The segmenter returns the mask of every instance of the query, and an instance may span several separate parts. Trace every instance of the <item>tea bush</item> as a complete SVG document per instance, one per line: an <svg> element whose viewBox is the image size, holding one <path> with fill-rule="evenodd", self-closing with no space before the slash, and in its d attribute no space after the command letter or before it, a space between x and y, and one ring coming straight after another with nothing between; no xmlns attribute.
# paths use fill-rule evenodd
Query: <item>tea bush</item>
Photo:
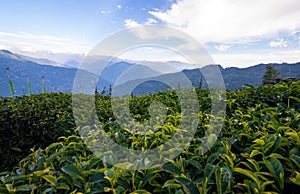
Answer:
<svg viewBox="0 0 300 194"><path fill-rule="evenodd" d="M74 134L74 122L72 117L71 98L70 94L56 93L43 94L10 98L0 98L0 132L1 136L0 147L0 156L1 160L0 165L0 169L8 169L17 164L18 161L29 154L31 148L44 148L57 140L58 137Z"/></svg>
<svg viewBox="0 0 300 194"><path fill-rule="evenodd" d="M227 91L227 110L223 129L216 141L205 155L199 155L201 139L209 126L210 110L210 101L207 97L209 90L197 90L200 103L199 122L196 134L188 147L184 149L180 155L167 163L151 169L131 171L106 164L99 158L95 156L77 135L63 136L56 142L42 149L36 149L16 165L13 171L0 173L0 193L140 193L293 193L298 193L300 186L300 81L258 87L245 86L244 90ZM149 102L158 100L168 107L168 115L166 120L156 132L149 135L132 134L118 124L111 110L110 98L106 96L97 96L95 103L99 120L102 124L106 134L110 136L120 145L134 149L147 149L158 146L168 140L176 130L176 127L181 120L177 98L171 90L161 93L132 98L130 105L132 117L141 121L149 118L148 108ZM120 165L128 166L128 162Z"/></svg>

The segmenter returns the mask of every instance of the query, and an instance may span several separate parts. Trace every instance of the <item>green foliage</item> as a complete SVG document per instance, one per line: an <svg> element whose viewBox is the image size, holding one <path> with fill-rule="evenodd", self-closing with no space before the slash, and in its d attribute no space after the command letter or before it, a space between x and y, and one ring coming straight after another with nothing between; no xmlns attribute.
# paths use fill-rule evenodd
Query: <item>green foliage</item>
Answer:
<svg viewBox="0 0 300 194"><path fill-rule="evenodd" d="M44 148L57 140L58 137L74 134L74 122L72 117L71 96L66 94L54 93L47 93L49 94L44 94L11 98L0 98L0 132L1 136L0 147L0 156L1 160L0 165L0 169L10 169L22 158L29 154L32 148L37 149L40 147Z"/></svg>
<svg viewBox="0 0 300 194"><path fill-rule="evenodd" d="M29 93L30 96L33 95L33 90L32 92L31 86L28 75L27 73L26 77L27 85L27 89Z"/></svg>
<svg viewBox="0 0 300 194"><path fill-rule="evenodd" d="M12 97L16 96L15 95L15 90L12 80L11 81L9 71L10 69L8 67L6 68L7 72L8 82L10 90L11 96Z"/></svg>
<svg viewBox="0 0 300 194"><path fill-rule="evenodd" d="M273 79L277 78L279 74L278 72L273 66L269 65L267 67L266 65L266 70L263 76L263 78L264 80Z"/></svg>
<svg viewBox="0 0 300 194"><path fill-rule="evenodd" d="M44 93L48 92L46 91L45 82L45 76L42 76L42 87L43 93Z"/></svg>
<svg viewBox="0 0 300 194"><path fill-rule="evenodd" d="M227 106L225 122L223 129L219 136L209 136L208 141L211 147L206 154L200 155L200 145L206 131L210 129L210 107L211 103L208 97L209 91L205 89L196 89L200 104L199 121L196 133L189 146L177 157L167 163L151 169L131 171L120 167L131 164L125 163L118 167L107 164L93 154L77 135L63 136L56 142L45 146L39 149L35 149L31 154L21 160L11 172L0 172L0 193L135 193L294 193L298 193L300 186L300 82L291 82L282 84L253 87L248 86L241 90L227 92ZM161 125L156 126L157 130L147 135L133 133L127 128L121 126L117 121L111 110L110 97L98 95L95 102L98 118L102 125L106 135L110 136L116 142L125 147L144 150L156 147L168 141L176 131L178 125L181 121L179 101L173 90L152 95L148 95L131 98L129 106L132 116L136 121L145 122L149 119L150 114L149 105L155 101L159 101L168 107L166 119ZM69 131L63 129L73 129L74 125L71 118L70 95L62 94L44 94L12 99L6 99L0 98L2 115L13 112L7 110L16 109L15 114L19 115L15 121L18 125L11 123L8 132L19 126L21 119L19 111L20 107L27 107L25 102L32 102L30 108L37 107L34 111L46 109L44 120L50 116L51 108L44 104L52 98L55 115L60 108L63 120L44 122L48 126L56 125L50 130ZM10 117L1 116L2 121L7 123ZM132 128L139 130L140 126L138 122ZM40 126L42 120L35 121L35 126ZM37 116L25 119L33 122ZM44 100L32 101L37 98L43 98Z"/></svg>

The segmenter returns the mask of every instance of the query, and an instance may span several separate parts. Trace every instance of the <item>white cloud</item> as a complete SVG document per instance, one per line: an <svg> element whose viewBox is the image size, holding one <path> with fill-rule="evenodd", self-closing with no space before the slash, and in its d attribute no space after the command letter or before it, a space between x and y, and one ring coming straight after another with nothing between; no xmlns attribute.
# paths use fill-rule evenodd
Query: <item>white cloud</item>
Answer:
<svg viewBox="0 0 300 194"><path fill-rule="evenodd" d="M216 49L220 51L226 51L233 46L229 45L222 44L214 47L216 48Z"/></svg>
<svg viewBox="0 0 300 194"><path fill-rule="evenodd" d="M214 60L216 64L220 64L224 67L241 67L239 68L247 67L255 65L262 63L281 63L285 62L290 63L295 63L300 61L300 50L296 50L292 51L288 51L274 52L257 53L237 54L212 54L213 60Z"/></svg>
<svg viewBox="0 0 300 194"><path fill-rule="evenodd" d="M150 18L149 17L145 23L146 25L157 24L158 22L154 19Z"/></svg>
<svg viewBox="0 0 300 194"><path fill-rule="evenodd" d="M30 39L43 42L52 43L67 43L74 42L71 39L67 38L61 38L53 36L45 35L39 35L33 34L22 32L21 34L20 32L20 37L22 37L24 39Z"/></svg>
<svg viewBox="0 0 300 194"><path fill-rule="evenodd" d="M10 47L9 47L5 45L1 45L0 43L0 50L10 50Z"/></svg>
<svg viewBox="0 0 300 194"><path fill-rule="evenodd" d="M300 5L299 0L250 0L212 0L208 1L204 0L179 0L178 2L173 4L169 10L165 11L149 11L149 13L169 25L180 29L188 33L189 33L203 43L211 42L243 41L246 39L252 39L253 37L268 36L273 36L277 31L286 30L291 32L300 28Z"/></svg>
<svg viewBox="0 0 300 194"><path fill-rule="evenodd" d="M275 47L283 48L288 47L288 42L283 40L284 39L282 39L275 41L271 41L269 44L269 46L275 48L273 47L277 48Z"/></svg>
<svg viewBox="0 0 300 194"><path fill-rule="evenodd" d="M121 10L122 9L122 5L120 4L118 4L117 7L118 10Z"/></svg>
<svg viewBox="0 0 300 194"><path fill-rule="evenodd" d="M28 52L35 53L39 51L35 48L31 46L27 46L23 45L25 46L20 47L18 50L22 52Z"/></svg>
<svg viewBox="0 0 300 194"><path fill-rule="evenodd" d="M2 45L4 45L11 50L29 51L33 52L42 50L44 51L46 50L50 52L59 53L79 53L86 52L90 49L88 46L81 42L72 40L68 38L62 38L53 36L45 35L39 35L31 34L23 32L17 34L4 32L0 32L0 38L1 36L0 43Z"/></svg>
<svg viewBox="0 0 300 194"><path fill-rule="evenodd" d="M129 28L134 27L140 26L140 24L139 24L135 21L131 19L126 19L124 22L125 27Z"/></svg>
<svg viewBox="0 0 300 194"><path fill-rule="evenodd" d="M110 14L111 12L112 11L107 11L103 10L99 13L104 14Z"/></svg>
<svg viewBox="0 0 300 194"><path fill-rule="evenodd" d="M131 19L127 19L123 21L125 22L124 23L125 27L129 28L134 27L140 26L144 24L139 24L139 23ZM146 22L143 23L146 25L156 24L157 22L156 20L152 18L148 18Z"/></svg>
<svg viewBox="0 0 300 194"><path fill-rule="evenodd" d="M23 38L25 37L17 34L4 32L0 32L0 37L6 37L19 38Z"/></svg>

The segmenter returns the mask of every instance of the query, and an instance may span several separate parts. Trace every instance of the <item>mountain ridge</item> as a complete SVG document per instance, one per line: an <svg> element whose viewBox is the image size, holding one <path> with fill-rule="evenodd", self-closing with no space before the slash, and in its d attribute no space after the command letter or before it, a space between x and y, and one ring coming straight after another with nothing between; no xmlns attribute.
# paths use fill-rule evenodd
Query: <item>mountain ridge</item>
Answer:
<svg viewBox="0 0 300 194"><path fill-rule="evenodd" d="M274 66L280 74L278 76L285 77L291 77L300 78L300 62L297 63L284 63L278 64L276 63L260 64L245 68L241 68L233 67L224 68L220 65L209 65L199 69L188 69L181 72L187 77L194 86L199 87L200 82L204 88L208 87L205 78L200 71L204 68L209 68L214 66L218 67L222 75L226 89L234 90L240 89L245 85L259 86L262 85L262 80L265 70L268 65ZM163 80L170 83L178 82L178 87L180 87L180 80L176 80L180 73L174 73L170 74L165 74L161 76L150 78L146 80L135 80L141 84L134 83L134 81L129 81L118 88L131 88L133 84L138 86L134 91L133 89L133 94L138 95L157 92L157 91L167 89L164 87L158 87L150 83L156 80Z"/></svg>
<svg viewBox="0 0 300 194"><path fill-rule="evenodd" d="M35 94L42 92L42 77L44 77L45 85L48 91L72 92L73 84L77 71L86 71L73 68L41 64L37 63L39 61L31 61L30 59L18 54L15 54L7 50L0 50L0 96L10 96L9 83L8 85L7 74L9 74L10 78L14 85L16 91L16 95L26 95L30 92L27 91L27 77ZM123 61L118 61L109 67L105 67L103 74L96 84L98 91L102 91L105 86L107 93L110 85L114 85L118 80L120 85L129 82L148 80L152 80L153 82L147 82L144 88L140 84L134 93L139 94L147 93L147 90L154 92L163 89L167 89L166 85L154 81L161 76L166 77L162 79L177 81L179 73L183 73L196 86L198 86L202 75L200 69L185 69L179 72L171 73L162 73L148 67L152 65L151 63L142 67L142 65ZM229 67L224 68L220 65L213 65L217 66L222 74L226 88L231 89L238 89L247 84L255 86L261 85L264 72L267 65L272 65L276 68L282 77L296 77L300 75L300 62L291 64L285 63L277 64L279 63L259 64L247 68ZM92 72L85 72L87 76L97 76ZM204 79L201 87L207 87ZM124 77L120 82L119 78L123 76Z"/></svg>

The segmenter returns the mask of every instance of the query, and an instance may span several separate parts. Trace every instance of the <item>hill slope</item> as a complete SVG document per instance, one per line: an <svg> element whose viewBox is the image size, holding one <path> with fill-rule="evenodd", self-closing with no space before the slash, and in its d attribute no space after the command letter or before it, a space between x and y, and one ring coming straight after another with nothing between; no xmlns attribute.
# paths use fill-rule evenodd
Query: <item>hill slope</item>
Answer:
<svg viewBox="0 0 300 194"><path fill-rule="evenodd" d="M40 64L42 62L47 62L47 60L35 60L29 57L18 55L6 50L0 50L0 96L9 96L10 92L7 77L8 72L16 90L15 95L21 95L28 94L27 87L27 75L34 93L38 93L42 92L42 77L44 76L46 91L51 91L72 92L73 84L78 69L74 68L69 68L50 65ZM153 93L159 90L164 90L168 88L165 84L159 83L154 80L165 80L168 82L174 82L176 86L180 87L180 75L184 75L196 86L198 86L202 76L201 71L196 69L188 70L183 70L182 72L176 73L160 74L164 72L156 72L152 65L145 66L138 64L121 61L118 61L105 68L97 84L97 87L100 93L105 86L107 92L110 85L114 85L114 83L135 85L138 82L145 84L139 84L134 91L135 94ZM247 84L258 86L262 84L262 77L265 71L267 65L273 65L283 77L298 77L300 74L300 61L299 63L289 64L285 63L281 64L261 64L246 68L222 68L219 64L218 67L223 77L226 88L231 89L238 89ZM86 76L96 76L91 72L87 72ZM202 87L206 87L207 86L203 78ZM51 61L48 62L52 65ZM97 69L97 66L93 67Z"/></svg>
<svg viewBox="0 0 300 194"><path fill-rule="evenodd" d="M292 64L282 63L284 64L261 64L246 68L237 68L233 67L229 68L223 68L219 65L217 66L222 74L226 88L233 90L242 88L243 86L247 84L255 86L260 86L262 83L262 78L265 71L267 65L271 65L275 67L278 71L280 73L279 76L286 77L299 77L300 73L300 62ZM179 78L181 73L175 73L171 74L167 74L155 77L145 80L141 80L135 81L141 83L139 87L134 90L134 93L139 95L140 94L151 93L159 90L163 90L165 88L155 82L148 80L167 80L170 82L178 82L178 86L180 87L180 80ZM196 86L198 86L201 78L203 76L201 73L201 69L194 69L192 70L183 70L182 73ZM208 87L203 77L202 87ZM132 81L126 84L132 85L136 85ZM207 66L203 68L209 68L210 66ZM151 82L157 84L151 84ZM125 85L121 87L127 87ZM211 65L212 66L216 65Z"/></svg>

